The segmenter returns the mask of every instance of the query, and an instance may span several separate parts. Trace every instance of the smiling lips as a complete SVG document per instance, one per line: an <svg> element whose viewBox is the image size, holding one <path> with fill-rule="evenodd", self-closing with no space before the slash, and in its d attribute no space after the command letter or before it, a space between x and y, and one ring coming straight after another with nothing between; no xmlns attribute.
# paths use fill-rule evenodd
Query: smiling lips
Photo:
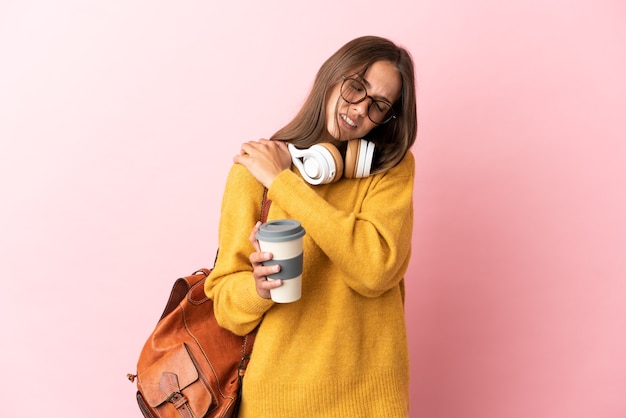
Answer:
<svg viewBox="0 0 626 418"><path fill-rule="evenodd" d="M358 127L357 126L356 123L345 114L340 114L341 118L350 126L354 128Z"/></svg>

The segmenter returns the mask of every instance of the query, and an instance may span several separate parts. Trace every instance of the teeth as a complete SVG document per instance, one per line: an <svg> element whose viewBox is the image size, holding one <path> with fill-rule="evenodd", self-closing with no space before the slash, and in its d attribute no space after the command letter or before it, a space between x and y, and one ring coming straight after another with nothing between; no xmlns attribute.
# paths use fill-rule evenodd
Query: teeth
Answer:
<svg viewBox="0 0 626 418"><path fill-rule="evenodd" d="M355 127L357 126L351 119L346 116L347 115L342 114L341 116L345 122L349 124L350 126Z"/></svg>

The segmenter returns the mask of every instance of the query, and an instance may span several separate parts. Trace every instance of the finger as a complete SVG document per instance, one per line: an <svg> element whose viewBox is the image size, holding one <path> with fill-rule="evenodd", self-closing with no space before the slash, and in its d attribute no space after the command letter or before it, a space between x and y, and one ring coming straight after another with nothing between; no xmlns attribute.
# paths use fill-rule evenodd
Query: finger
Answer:
<svg viewBox="0 0 626 418"><path fill-rule="evenodd" d="M264 281L268 280L268 277L279 272L281 267L278 265L273 265L267 266L259 265L254 268L253 277L254 275L255 280L260 281Z"/></svg>
<svg viewBox="0 0 626 418"><path fill-rule="evenodd" d="M264 262L272 259L272 254L268 252L254 252L250 254L249 259L254 267L260 265Z"/></svg>
<svg viewBox="0 0 626 418"><path fill-rule="evenodd" d="M268 300L271 297L270 290L282 286L282 280L278 279L271 279L267 276L273 274L279 270L279 266L275 265L276 266L258 266L254 268L253 277L254 277L256 290L258 295Z"/></svg>
<svg viewBox="0 0 626 418"><path fill-rule="evenodd" d="M265 291L273 289L279 287L283 284L281 279L269 279L267 280L261 280L257 281L257 288L261 290L265 290Z"/></svg>
<svg viewBox="0 0 626 418"><path fill-rule="evenodd" d="M249 239L256 251L259 252L261 251L260 248L258 241L256 238L256 234L260 228L262 222L258 221L257 221L250 234Z"/></svg>
<svg viewBox="0 0 626 418"><path fill-rule="evenodd" d="M278 141L271 140L265 139L260 139L257 141L249 141L241 145L243 150L248 153L256 151L257 152L266 152L276 146Z"/></svg>
<svg viewBox="0 0 626 418"><path fill-rule="evenodd" d="M249 141L250 142L246 142L241 145L240 154L243 155L248 155L252 152L254 151L255 147L254 148L254 143Z"/></svg>
<svg viewBox="0 0 626 418"><path fill-rule="evenodd" d="M238 154L233 157L233 162L241 164L245 166L246 161L249 159L247 154Z"/></svg>

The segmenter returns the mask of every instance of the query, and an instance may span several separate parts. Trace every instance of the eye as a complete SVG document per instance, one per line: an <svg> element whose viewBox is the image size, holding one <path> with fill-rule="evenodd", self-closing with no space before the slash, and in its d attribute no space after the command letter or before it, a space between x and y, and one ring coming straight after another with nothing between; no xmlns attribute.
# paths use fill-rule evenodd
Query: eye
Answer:
<svg viewBox="0 0 626 418"><path fill-rule="evenodd" d="M380 113L383 114L389 111L390 107L387 103L380 101L374 101L375 105L375 110Z"/></svg>
<svg viewBox="0 0 626 418"><path fill-rule="evenodd" d="M348 86L353 91L359 93L363 92L364 90L363 86L358 82L356 81L351 81Z"/></svg>

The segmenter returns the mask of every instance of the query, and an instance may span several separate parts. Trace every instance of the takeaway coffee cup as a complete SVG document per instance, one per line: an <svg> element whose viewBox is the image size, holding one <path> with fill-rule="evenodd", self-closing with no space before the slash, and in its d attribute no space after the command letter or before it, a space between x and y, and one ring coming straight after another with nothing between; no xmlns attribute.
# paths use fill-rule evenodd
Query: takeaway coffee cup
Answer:
<svg viewBox="0 0 626 418"><path fill-rule="evenodd" d="M282 286L270 290L271 298L274 302L287 303L299 300L301 296L303 257L303 238L306 232L297 220L282 219L270 221L263 223L255 235L260 245L261 251L272 253L273 259L262 263L266 266L280 264L280 272L268 276L268 280L283 279Z"/></svg>

